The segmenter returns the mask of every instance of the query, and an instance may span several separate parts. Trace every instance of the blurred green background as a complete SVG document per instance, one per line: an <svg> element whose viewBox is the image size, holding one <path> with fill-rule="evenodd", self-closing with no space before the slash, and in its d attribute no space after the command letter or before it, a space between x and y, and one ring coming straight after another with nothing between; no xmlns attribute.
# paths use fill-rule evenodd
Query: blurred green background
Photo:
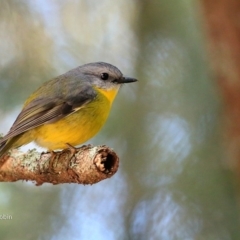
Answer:
<svg viewBox="0 0 240 240"><path fill-rule="evenodd" d="M100 1L62 0L0 0L0 132L6 133L15 119L28 95L44 82L75 67L89 62L104 61L117 66L124 74L138 78L139 82L125 86L121 90L114 104L110 117L101 132L89 142L93 144L105 144L113 148L120 155L120 167L115 176L92 186L74 185L64 185L54 186L46 184L39 187L27 182L9 183L0 183L0 213L12 216L12 220L0 220L0 239L73 239L94 240L137 239L189 240L240 239L239 222L239 213L234 186L235 182L232 172L224 166L223 149L221 142L221 100L214 82L210 77L205 49L204 33L202 29L200 9L196 1L157 0L144 1L128 0L116 1L104 0ZM24 150L33 147L28 145Z"/></svg>

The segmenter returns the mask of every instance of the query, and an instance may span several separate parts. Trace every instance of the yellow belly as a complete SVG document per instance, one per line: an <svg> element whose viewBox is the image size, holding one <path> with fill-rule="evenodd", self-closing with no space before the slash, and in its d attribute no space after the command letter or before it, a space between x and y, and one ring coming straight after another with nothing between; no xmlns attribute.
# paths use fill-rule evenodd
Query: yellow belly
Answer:
<svg viewBox="0 0 240 240"><path fill-rule="evenodd" d="M70 115L54 123L48 124L43 125L36 128L37 129L30 130L29 134L33 136L34 140L39 146L47 148L53 150L66 148L66 142L74 146L81 144L85 142L97 134L104 124L109 114L111 106L111 103L104 95L100 94L97 99L90 103L86 106Z"/></svg>

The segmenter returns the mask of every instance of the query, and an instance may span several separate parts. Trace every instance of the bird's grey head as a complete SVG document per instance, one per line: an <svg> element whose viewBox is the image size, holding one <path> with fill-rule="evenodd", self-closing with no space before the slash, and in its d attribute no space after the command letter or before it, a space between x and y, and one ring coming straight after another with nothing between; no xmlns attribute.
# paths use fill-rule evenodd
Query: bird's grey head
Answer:
<svg viewBox="0 0 240 240"><path fill-rule="evenodd" d="M128 83L137 81L136 79L123 76L122 72L116 67L110 64L102 62L98 62L94 63L89 63L78 67L78 70L83 74L85 79L98 88L107 89L119 88L123 83Z"/></svg>

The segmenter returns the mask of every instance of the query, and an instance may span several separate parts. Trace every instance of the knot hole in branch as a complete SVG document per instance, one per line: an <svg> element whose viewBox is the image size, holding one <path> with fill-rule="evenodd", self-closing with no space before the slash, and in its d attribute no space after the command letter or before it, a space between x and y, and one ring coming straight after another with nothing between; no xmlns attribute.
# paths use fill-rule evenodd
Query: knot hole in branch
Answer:
<svg viewBox="0 0 240 240"><path fill-rule="evenodd" d="M97 168L102 172L106 174L112 175L113 174L117 171L119 160L117 155L112 151L108 150L109 151L103 150L99 150L98 154L97 154L95 159L94 162Z"/></svg>

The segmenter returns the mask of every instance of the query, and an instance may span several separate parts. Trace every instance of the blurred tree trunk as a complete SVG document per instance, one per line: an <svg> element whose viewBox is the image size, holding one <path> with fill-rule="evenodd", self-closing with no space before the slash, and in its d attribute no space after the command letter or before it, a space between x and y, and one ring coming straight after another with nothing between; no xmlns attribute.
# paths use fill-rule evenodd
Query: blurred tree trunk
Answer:
<svg viewBox="0 0 240 240"><path fill-rule="evenodd" d="M240 25L240 0L203 0L199 2L202 4L203 14L205 22L205 26L207 33L207 42L211 59L211 64L214 76L218 84L223 99L225 120L224 118L226 128L222 129L226 142L226 163L235 169L239 180L240 180L240 100Z"/></svg>

